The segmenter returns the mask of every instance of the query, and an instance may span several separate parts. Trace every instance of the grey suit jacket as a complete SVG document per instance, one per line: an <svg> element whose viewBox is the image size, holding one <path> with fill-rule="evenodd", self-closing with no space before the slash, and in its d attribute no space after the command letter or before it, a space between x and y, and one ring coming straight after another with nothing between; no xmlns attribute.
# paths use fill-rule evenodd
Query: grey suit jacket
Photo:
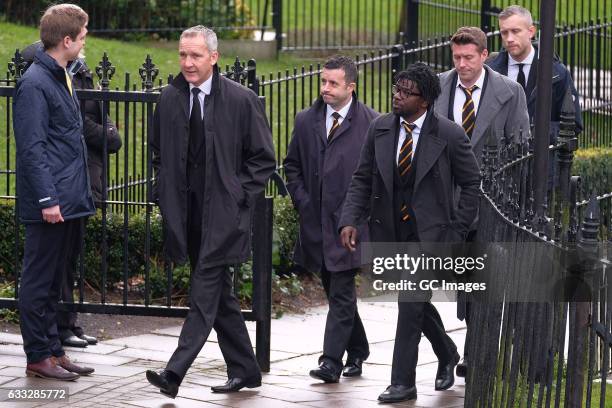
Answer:
<svg viewBox="0 0 612 408"><path fill-rule="evenodd" d="M480 99L474 128L471 139L473 150L479 163L482 164L482 153L485 142L484 136L489 126L499 141L506 134L512 134L517 142L522 135L523 140L528 137L530 126L525 94L518 83L494 71L485 64L484 69L488 72L483 94ZM458 75L455 69L439 74L442 92L434 104L435 111L441 116L454 120L449 115L449 107L452 113L451 103L454 99L454 93L456 89Z"/></svg>

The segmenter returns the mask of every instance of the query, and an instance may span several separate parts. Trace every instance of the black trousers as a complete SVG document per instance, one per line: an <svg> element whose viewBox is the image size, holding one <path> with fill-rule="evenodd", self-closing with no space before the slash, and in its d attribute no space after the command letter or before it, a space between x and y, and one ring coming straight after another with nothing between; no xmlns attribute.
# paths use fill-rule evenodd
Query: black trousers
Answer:
<svg viewBox="0 0 612 408"><path fill-rule="evenodd" d="M391 384L398 385L414 386L418 359L418 347L421 337L421 332L425 335L432 345L434 351L440 363L445 364L450 361L452 357L456 352L457 348L453 341L446 333L440 316L434 305L429 302L400 302L398 304L398 317L396 335L394 347L392 369Z"/></svg>
<svg viewBox="0 0 612 408"><path fill-rule="evenodd" d="M197 266L201 237L201 195L191 194L188 216L188 249L192 268L190 294L190 308L180 334L178 346L167 365L166 369L174 373L182 380L207 340L212 328L216 331L219 345L227 366L228 377L250 378L259 377L261 372L255 357L244 319L242 315L239 303L233 292L233 280L227 265L204 269Z"/></svg>
<svg viewBox="0 0 612 408"><path fill-rule="evenodd" d="M318 360L326 362L339 372L342 368L342 360L346 350L348 359L359 358L365 360L369 355L369 346L364 327L357 310L355 280L357 269L329 272L324 265L321 269L322 281L329 304L324 337L323 353Z"/></svg>
<svg viewBox="0 0 612 408"><path fill-rule="evenodd" d="M68 250L68 257L64 266L64 276L61 291L61 301L74 303L74 296L73 292L76 279L78 275L77 270L77 261L82 248L85 224L86 224L86 218L81 218L79 224L79 233L75 235L74 239L66 244L73 246ZM57 310L57 323L60 340L64 340L73 335L81 335L84 333L81 327L76 325L77 319L77 313L73 312Z"/></svg>
<svg viewBox="0 0 612 408"><path fill-rule="evenodd" d="M80 232L80 219L72 219L62 223L52 224L46 223L28 224L25 228L25 241L23 265L19 294L20 326L28 363L35 363L51 356L61 357L64 353L58 334L57 323L57 306L60 299L66 262L73 256L71 252L74 247L73 242L78 239Z"/></svg>

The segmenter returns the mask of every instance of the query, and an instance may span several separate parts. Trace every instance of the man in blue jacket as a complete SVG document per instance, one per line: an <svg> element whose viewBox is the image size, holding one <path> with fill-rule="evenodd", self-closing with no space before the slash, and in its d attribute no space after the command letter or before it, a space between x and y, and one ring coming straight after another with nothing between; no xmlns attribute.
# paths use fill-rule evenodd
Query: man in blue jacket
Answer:
<svg viewBox="0 0 612 408"><path fill-rule="evenodd" d="M81 237L80 218L94 214L94 206L87 170L86 149L78 100L72 86L72 80L66 70L68 61L74 60L84 45L88 16L80 7L69 4L58 4L47 9L40 21L40 36L45 50L38 50L33 63L16 86L13 121L17 151L17 189L19 218L25 225L25 242L23 267L19 293L20 324L27 360L26 375L61 380L75 380L81 375L91 374L94 369L75 365L66 357L59 338L56 321L57 304L60 298L64 266Z"/></svg>

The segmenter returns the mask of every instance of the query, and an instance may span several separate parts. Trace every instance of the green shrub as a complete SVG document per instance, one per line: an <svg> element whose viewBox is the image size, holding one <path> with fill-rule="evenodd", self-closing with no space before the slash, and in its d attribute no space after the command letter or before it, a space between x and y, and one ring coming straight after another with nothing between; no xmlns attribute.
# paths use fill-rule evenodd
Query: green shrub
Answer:
<svg viewBox="0 0 612 408"><path fill-rule="evenodd" d="M115 33L101 32L96 35L117 37L126 40L141 40L149 37L176 40L180 34L180 30L163 30L174 27L189 27L198 24L202 24L212 27L231 27L221 30L217 30L218 38L249 38L252 32L248 30L230 29L234 27L252 27L257 25L254 15L254 11L242 0L227 1L223 0L147 0L143 1L123 0L107 0L103 2L90 0L81 0L76 2L89 13L92 19L89 24L92 29L101 28L118 31ZM13 2L0 2L0 16L6 20L28 25L37 25L40 18L40 12L58 1L52 0L21 0ZM138 30L149 28L161 30L151 36ZM112 10L112 13L103 13L106 17L104 21L96 18L104 10ZM134 32L120 32L127 29Z"/></svg>
<svg viewBox="0 0 612 408"><path fill-rule="evenodd" d="M572 175L577 175L581 176L582 188L582 199L588 199L592 192L601 195L612 191L612 148L591 148L587 149L577 149L572 168Z"/></svg>
<svg viewBox="0 0 612 408"><path fill-rule="evenodd" d="M290 273L293 268L292 255L299 232L299 224L297 211L294 208L290 198L288 196L284 197L279 196L274 199L274 219L273 242L273 266L276 273L282 275Z"/></svg>
<svg viewBox="0 0 612 408"><path fill-rule="evenodd" d="M97 290L102 289L102 258L106 259L106 288L123 289L124 261L127 265L129 291L144 293L146 220L145 213L130 214L126 222L123 214L108 212L106 219L106 254L104 258L102 214L99 209L96 215L87 219L83 257L85 275L88 285ZM278 275L290 275L293 267L291 259L299 228L297 214L288 197L277 197L274 201L274 220L273 265L275 273L275 287L282 292L288 291L294 293L301 291L292 278L286 282L278 280ZM18 266L23 256L24 226L18 223L19 239L15 246L15 223L14 200L0 201L0 284L12 279L15 269L15 249L17 253ZM152 300L165 297L167 292L167 273L163 263L162 232L162 222L158 210L154 209L150 217L149 265L150 287ZM190 272L190 265L174 266L172 273L172 296L188 295ZM241 265L239 279L238 295L241 299L250 300L252 292L252 266L250 262ZM123 230L127 221L127 259L124 259L124 239Z"/></svg>
<svg viewBox="0 0 612 408"><path fill-rule="evenodd" d="M15 212L14 201L10 200L0 200L0 284L7 280L12 280L17 266L20 265L23 255L23 249L24 227L20 223L16 228L15 219ZM19 238L16 246L14 239L17 231ZM15 257L15 250L17 253L17 257Z"/></svg>

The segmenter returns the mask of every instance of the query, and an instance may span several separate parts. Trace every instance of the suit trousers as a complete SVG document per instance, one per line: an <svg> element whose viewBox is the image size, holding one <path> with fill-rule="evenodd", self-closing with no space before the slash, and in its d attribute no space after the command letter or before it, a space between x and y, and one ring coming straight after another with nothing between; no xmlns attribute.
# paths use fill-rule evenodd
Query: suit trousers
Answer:
<svg viewBox="0 0 612 408"><path fill-rule="evenodd" d="M440 316L434 305L429 302L400 302L398 304L398 317L393 356L391 383L397 385L414 386L418 359L418 347L422 332L431 343L440 364L445 364L451 360L452 356L456 353L457 347L446 333Z"/></svg>
<svg viewBox="0 0 612 408"><path fill-rule="evenodd" d="M61 292L61 301L74 303L74 296L73 292L76 279L78 275L77 268L77 263L78 257L82 250L84 231L87 218L81 218L79 224L79 233L74 235L74 239L67 243L71 247L68 252L68 257L64 266L64 277ZM57 323L60 340L64 340L73 335L80 335L84 333L81 327L76 326L77 318L77 312L57 310Z"/></svg>
<svg viewBox="0 0 612 408"><path fill-rule="evenodd" d="M188 250L192 269L190 291L190 308L179 337L178 346L169 360L166 369L177 375L182 380L206 342L212 329L216 331L219 345L227 366L228 378L257 378L262 375L255 356L239 303L233 292L233 281L229 268L225 265L209 268L202 268L197 265L201 240L201 196L191 193L188 214Z"/></svg>
<svg viewBox="0 0 612 408"><path fill-rule="evenodd" d="M338 373L342 368L342 360L346 350L348 359L358 358L365 360L369 355L369 346L364 327L358 313L355 284L355 277L358 270L354 269L343 271L335 271L331 272L323 265L321 269L321 278L329 304L324 336L323 352L318 362L324 361L333 367Z"/></svg>
<svg viewBox="0 0 612 408"><path fill-rule="evenodd" d="M57 320L57 308L60 298L66 263L71 259L75 241L79 239L81 219L74 219L54 224L46 223L26 224L25 229L25 240L23 266L19 292L20 326L28 363L35 363L51 356L61 357L65 354L58 335Z"/></svg>

